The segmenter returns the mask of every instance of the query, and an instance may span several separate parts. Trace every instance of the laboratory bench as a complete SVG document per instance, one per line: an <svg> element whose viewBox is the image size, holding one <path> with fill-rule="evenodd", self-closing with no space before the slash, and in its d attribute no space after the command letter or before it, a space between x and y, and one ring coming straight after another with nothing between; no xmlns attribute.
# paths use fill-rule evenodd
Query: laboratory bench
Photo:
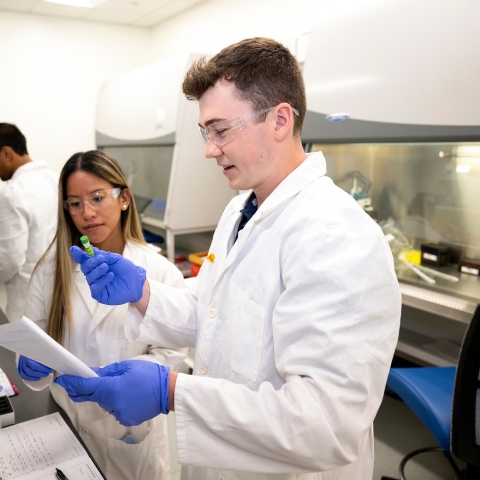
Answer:
<svg viewBox="0 0 480 480"><path fill-rule="evenodd" d="M10 380L17 388L19 393L9 398L14 410L15 420L15 424L18 424L57 412L60 414L87 452L87 448L68 417L65 413L54 400L50 393L50 389L46 388L40 391L33 391L24 384L17 370L15 357L15 353L0 346L0 367L5 373ZM8 319L0 308L0 325L8 323ZM101 471L92 456L88 454L100 473Z"/></svg>
<svg viewBox="0 0 480 480"><path fill-rule="evenodd" d="M456 365L461 343L467 327L477 305L480 300L480 277L459 272L455 265L434 269L456 277L460 280L456 284L435 276L436 284L428 284L409 269L397 269L397 275L402 296L402 313L400 333L396 353L400 356L420 364L442 366Z"/></svg>

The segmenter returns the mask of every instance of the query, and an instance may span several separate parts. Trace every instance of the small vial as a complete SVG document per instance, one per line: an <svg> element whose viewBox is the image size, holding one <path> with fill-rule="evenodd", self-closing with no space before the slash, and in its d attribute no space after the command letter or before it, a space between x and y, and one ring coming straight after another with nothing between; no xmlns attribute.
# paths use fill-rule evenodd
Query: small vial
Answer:
<svg viewBox="0 0 480 480"><path fill-rule="evenodd" d="M94 252L87 236L82 236L80 239L81 243L82 243L87 254L91 257L95 256L94 255Z"/></svg>

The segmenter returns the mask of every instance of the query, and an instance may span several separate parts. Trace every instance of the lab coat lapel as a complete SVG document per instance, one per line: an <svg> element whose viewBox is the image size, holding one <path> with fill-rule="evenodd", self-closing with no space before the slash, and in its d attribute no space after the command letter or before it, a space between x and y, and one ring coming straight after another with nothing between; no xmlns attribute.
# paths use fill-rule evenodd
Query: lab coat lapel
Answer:
<svg viewBox="0 0 480 480"><path fill-rule="evenodd" d="M96 302L97 304L89 326L88 337L98 325L112 312L115 306L107 305Z"/></svg>
<svg viewBox="0 0 480 480"><path fill-rule="evenodd" d="M228 247L230 239L241 215L240 211L244 206L249 196L245 196L244 202L237 202L235 215L234 212L222 228L221 234L210 252L215 254L215 263L213 273L213 280L212 296L213 296L227 269L235 262L244 246L255 224L261 221L285 202L298 193L316 179L326 174L326 167L325 160L321 152L317 152L312 154L307 154L307 159L280 184L265 201L239 234L237 240L228 252Z"/></svg>
<svg viewBox="0 0 480 480"><path fill-rule="evenodd" d="M228 247L235 228L241 216L240 209L244 207L242 205L236 215L231 215L230 217L223 227L219 237L212 246L213 247L209 253L213 253L215 256L215 260L213 266L213 279L212 286L213 284L212 292L215 291L226 270L233 262L232 258L236 256L236 247L235 243L229 252Z"/></svg>
<svg viewBox="0 0 480 480"><path fill-rule="evenodd" d="M309 153L306 159L278 185L276 189L269 195L258 211L257 221L267 216L293 197L306 188L318 178L326 174L326 162L321 152Z"/></svg>

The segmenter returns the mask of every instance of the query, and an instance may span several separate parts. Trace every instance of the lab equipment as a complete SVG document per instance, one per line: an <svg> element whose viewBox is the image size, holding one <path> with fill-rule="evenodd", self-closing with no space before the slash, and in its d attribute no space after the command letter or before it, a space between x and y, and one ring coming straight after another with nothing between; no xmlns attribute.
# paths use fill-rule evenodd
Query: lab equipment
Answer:
<svg viewBox="0 0 480 480"><path fill-rule="evenodd" d="M411 245L409 241L405 235L397 228L393 219L389 217L389 219L385 221L379 222L379 224L391 249L395 264L404 259L403 252L411 249Z"/></svg>
<svg viewBox="0 0 480 480"><path fill-rule="evenodd" d="M401 262L414 272L420 277L426 281L431 284L435 284L437 282L428 275L436 277L441 278L450 282L455 283L459 281L457 277L429 268L425 267L421 265L414 264L407 259L403 251L399 256Z"/></svg>
<svg viewBox="0 0 480 480"><path fill-rule="evenodd" d="M90 257L92 257L94 256L94 252L87 236L83 236L79 238L81 242L84 247L85 250Z"/></svg>
<svg viewBox="0 0 480 480"><path fill-rule="evenodd" d="M18 371L22 379L29 381L37 381L51 374L54 370L36 361L24 356L25 355L20 355L18 363Z"/></svg>
<svg viewBox="0 0 480 480"><path fill-rule="evenodd" d="M302 136L303 142L348 142L353 143L379 141L443 141L446 137L467 140L478 139L478 127L480 123L480 102L476 86L480 81L480 64L474 60L480 57L480 46L475 21L480 12L477 0L466 0L459 10L450 0L423 0L420 5L413 0L399 0L395 2L358 2L354 0L338 0L334 2L322 2L317 11L303 68L309 110L306 116ZM329 121L325 115L333 112L349 112L350 119L337 123ZM448 99L453 95L456 100L443 109L438 106L438 98ZM376 27L381 24L383 41L379 42ZM436 12L436 22L430 21L432 9ZM449 64L452 74L446 74L444 66ZM410 39L416 39L410 48L405 46ZM359 62L358 51L365 53ZM450 25L449 30L450 35L446 36L446 25ZM428 69L424 64L428 57ZM435 94L431 93L435 84Z"/></svg>
<svg viewBox="0 0 480 480"><path fill-rule="evenodd" d="M455 283L459 281L458 277L441 272L435 270L430 268L425 267L421 265L416 265L416 268L428 274L430 274L439 278Z"/></svg>
<svg viewBox="0 0 480 480"><path fill-rule="evenodd" d="M437 282L436 281L424 273L415 265L402 259L401 260L403 264L404 264L411 270L428 283L430 284L434 284Z"/></svg>
<svg viewBox="0 0 480 480"><path fill-rule="evenodd" d="M133 194L152 199L163 199L165 207L160 214L151 203L141 214L142 229L165 238L167 258L174 263L175 255L176 236L214 231L226 205L238 192L230 189L227 181L215 162L204 162L204 145L198 132L198 106L181 95L181 86L187 66L204 55L192 54L189 59L186 55L162 60L136 69L109 80L102 87L99 93L96 114L96 146L117 159L126 174ZM136 118L133 126L131 118Z"/></svg>
<svg viewBox="0 0 480 480"><path fill-rule="evenodd" d="M303 68L308 109L302 131L302 140L308 151L322 151L327 159L327 173L339 186L353 170L361 170L374 180L370 195L381 220L391 217L416 249L421 243L442 242L451 246L460 258L479 258L478 227L478 164L480 132L480 100L476 86L480 81L480 44L474 23L479 14L480 4L474 0L467 0L459 10L450 0L424 0L420 5L413 0L399 0L395 2L357 2L353 0L340 0L333 2L322 2L317 11ZM439 282L432 288L419 278L418 285L407 270L398 271L404 309L397 352L409 359L416 358L422 363L445 365L444 359L425 352L425 337L444 337L460 341L478 299L478 280L462 275L459 282ZM328 121L324 115L332 112L350 112L350 119L337 123ZM447 108L439 109L438 98L457 100ZM384 41L378 43L378 34L373 27L381 22ZM407 38L415 39L413 48L405 48ZM445 36L445 25L453 25L449 37ZM432 7L438 15L435 22L430 21ZM357 51L367 52L359 62ZM433 332L431 315L437 315ZM352 49L352 34L357 47ZM449 74L445 74L445 65L449 65ZM424 68L426 57L430 68ZM343 188L350 193L350 184ZM337 62L339 54L344 62Z"/></svg>
<svg viewBox="0 0 480 480"><path fill-rule="evenodd" d="M15 423L14 411L10 401L7 395L2 395L0 398L0 428L6 427ZM1 456L0 459L1 461Z"/></svg>
<svg viewBox="0 0 480 480"><path fill-rule="evenodd" d="M65 389L71 399L75 402L93 401L97 403L104 409L113 415L123 426L135 426L160 414L169 414L169 396L168 392L169 376L169 368L156 363L140 360L127 360L109 365L103 368L95 369L99 377L95 379L85 379L76 376L64 375L57 377L54 381Z"/></svg>
<svg viewBox="0 0 480 480"><path fill-rule="evenodd" d="M421 246L422 256L422 260L421 258L422 265L427 265L439 267L447 266L450 260L451 248L447 246L443 245L431 244L422 244Z"/></svg>
<svg viewBox="0 0 480 480"><path fill-rule="evenodd" d="M92 297L101 303L109 305L119 305L127 303L136 303L142 297L143 291L143 286L146 279L146 272L144 268L134 265L132 262L121 255L100 250L96 248L94 250L96 254L94 257L90 257L78 247L74 246L70 248L71 255L75 262L80 264L82 272L84 273L91 290Z"/></svg>
<svg viewBox="0 0 480 480"><path fill-rule="evenodd" d="M421 252L420 250L412 249L404 249L406 250L402 250L401 254L402 254L404 259L407 261L416 265L420 265L421 263Z"/></svg>
<svg viewBox="0 0 480 480"><path fill-rule="evenodd" d="M354 171L351 175L353 179L353 184L350 193L360 206L373 218L377 218L377 215L372 205L371 199L368 194L371 187L371 182L359 171Z"/></svg>
<svg viewBox="0 0 480 480"><path fill-rule="evenodd" d="M458 266L458 270L463 273L466 273L471 275L480 276L480 261L476 260L466 259L464 259L459 261Z"/></svg>

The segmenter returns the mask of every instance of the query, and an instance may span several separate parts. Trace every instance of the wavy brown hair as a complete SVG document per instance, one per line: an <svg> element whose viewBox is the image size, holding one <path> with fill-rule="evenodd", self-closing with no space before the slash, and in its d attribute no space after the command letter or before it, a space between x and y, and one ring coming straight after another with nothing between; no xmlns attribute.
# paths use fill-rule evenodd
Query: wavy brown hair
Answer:
<svg viewBox="0 0 480 480"><path fill-rule="evenodd" d="M193 63L186 75L182 86L183 92L189 100L199 100L205 92L220 80L224 80L233 84L240 99L251 103L255 110L270 108L284 102L298 110L299 115L294 117L294 136L300 135L306 112L306 96L303 76L297 61L288 49L277 41L267 38L257 37L243 40L225 48L209 60L204 57ZM265 120L266 115L261 115L255 123L260 123Z"/></svg>
<svg viewBox="0 0 480 480"><path fill-rule="evenodd" d="M75 153L66 163L61 172L59 181L58 210L58 223L55 237L47 250L36 265L35 270L43 262L50 251L54 251L55 259L55 265L52 294L47 321L47 333L59 343L63 343L66 323L71 330L73 320L72 305L72 292L74 263L69 251L71 246L75 245L82 247L80 240L81 235L73 222L69 213L64 208L64 202L66 198L66 184L70 175L77 171L85 171L109 182L113 188L129 189L126 178L120 166L116 160L105 152L97 150ZM131 195L130 205L126 210L121 212L121 225L125 243L130 241L143 245L145 242L133 195Z"/></svg>

